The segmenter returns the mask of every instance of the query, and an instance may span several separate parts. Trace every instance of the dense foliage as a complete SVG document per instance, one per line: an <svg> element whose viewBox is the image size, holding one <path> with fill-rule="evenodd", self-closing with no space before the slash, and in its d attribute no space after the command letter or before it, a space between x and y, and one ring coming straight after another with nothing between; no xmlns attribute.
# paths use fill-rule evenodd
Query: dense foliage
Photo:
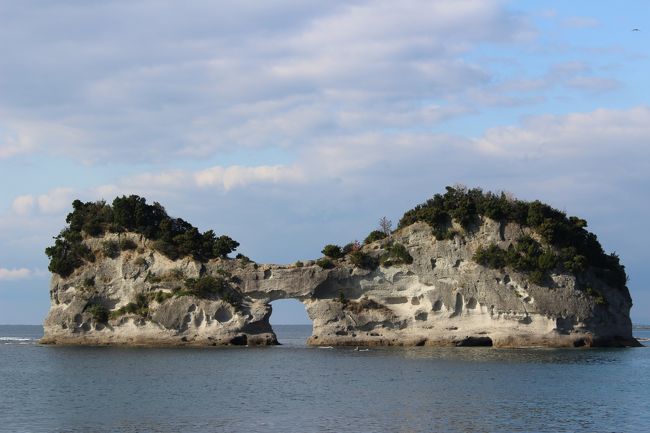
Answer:
<svg viewBox="0 0 650 433"><path fill-rule="evenodd" d="M568 217L562 212L538 201L529 202L515 199L505 194L484 193L480 188L446 187L446 194L437 194L429 200L406 212L400 221L398 229L419 221L427 222L433 229L434 233L438 239L450 238L452 220L458 222L467 232L471 232L479 224L482 217L504 222L514 222L531 229L541 238L546 248L530 237L523 237L507 251L498 252L495 245L477 252L475 258L479 263L492 267L510 266L529 273L535 279L541 279L545 272L558 268L578 275L589 270L612 286L625 288L627 279L624 267L616 254L606 254L595 235L586 230L587 221L576 217Z"/></svg>
<svg viewBox="0 0 650 433"><path fill-rule="evenodd" d="M109 317L109 313L106 307L100 304L90 304L85 307L84 311L90 315L93 321L100 323L106 323Z"/></svg>
<svg viewBox="0 0 650 433"><path fill-rule="evenodd" d="M328 244L323 248L322 253L323 254L328 257L332 259L337 259L341 258L345 255L342 251L340 246L332 244Z"/></svg>
<svg viewBox="0 0 650 433"><path fill-rule="evenodd" d="M383 239L387 237L386 233L383 232L379 230L375 230L371 232L370 232L368 236L364 239L364 244L368 244L373 242L379 240Z"/></svg>
<svg viewBox="0 0 650 433"><path fill-rule="evenodd" d="M189 278L185 280L185 290L191 294L201 298L208 298L216 295L223 296L230 290L230 286L224 278L208 276L203 276L199 278Z"/></svg>
<svg viewBox="0 0 650 433"><path fill-rule="evenodd" d="M76 268L81 266L86 262L94 262L95 256L91 250L82 243L82 235L69 229L64 229L55 239L55 243L53 246L46 248L45 252L50 259L48 269L53 272L65 277L71 274Z"/></svg>
<svg viewBox="0 0 650 433"><path fill-rule="evenodd" d="M342 249L342 251L343 255L347 255L353 252L357 251L361 249L361 245L358 241L354 241L349 243L345 245Z"/></svg>
<svg viewBox="0 0 650 433"><path fill-rule="evenodd" d="M45 250L50 259L49 270L62 276L66 277L85 262L94 260L94 254L82 243L83 235L94 236L101 236L106 233L136 232L154 241L154 248L173 260L190 255L198 260L203 261L219 257L224 258L238 247L239 243L225 235L217 237L212 230L201 233L198 229L182 219L170 217L159 203L147 204L145 198L136 195L116 197L111 206L103 201L84 203L77 199L72 203L73 211L65 218L68 225L55 239L55 244ZM135 249L135 244L129 240L122 240L118 244L110 241L104 244L104 253L109 257L116 257L120 250Z"/></svg>
<svg viewBox="0 0 650 433"><path fill-rule="evenodd" d="M479 246L473 257L474 261L484 266L492 268L502 268L506 266L510 266L517 271L527 273L532 282L539 284L543 283L548 271L551 271L560 265L558 255L549 247L543 248L539 242L529 236L523 236L517 240L515 244L510 245L506 251L494 243L486 248Z"/></svg>
<svg viewBox="0 0 650 433"><path fill-rule="evenodd" d="M414 261L412 257L405 246L399 243L392 243L387 249L385 253L380 256L379 261L383 266L388 267L394 265L406 264L410 264Z"/></svg>
<svg viewBox="0 0 650 433"><path fill-rule="evenodd" d="M327 257L323 257L319 259L316 262L317 265L324 269L331 269L335 267L335 266L334 262L329 258Z"/></svg>
<svg viewBox="0 0 650 433"><path fill-rule="evenodd" d="M352 264L359 268L370 270L373 270L377 268L379 264L379 260L372 256L360 250L356 250L349 254L349 258Z"/></svg>

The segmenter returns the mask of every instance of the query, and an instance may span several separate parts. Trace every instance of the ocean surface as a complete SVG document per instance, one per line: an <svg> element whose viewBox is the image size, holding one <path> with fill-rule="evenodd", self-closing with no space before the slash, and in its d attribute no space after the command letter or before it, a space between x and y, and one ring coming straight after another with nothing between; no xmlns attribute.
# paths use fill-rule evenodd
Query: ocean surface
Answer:
<svg viewBox="0 0 650 433"><path fill-rule="evenodd" d="M0 432L338 432L650 432L650 348L569 350L547 349L441 348L391 348L356 351L351 348L316 348L303 345L311 330L310 326L274 326L282 346L259 348L167 348L53 347L36 344L43 331L40 326L0 326ZM635 328L636 337L650 339L650 329Z"/></svg>

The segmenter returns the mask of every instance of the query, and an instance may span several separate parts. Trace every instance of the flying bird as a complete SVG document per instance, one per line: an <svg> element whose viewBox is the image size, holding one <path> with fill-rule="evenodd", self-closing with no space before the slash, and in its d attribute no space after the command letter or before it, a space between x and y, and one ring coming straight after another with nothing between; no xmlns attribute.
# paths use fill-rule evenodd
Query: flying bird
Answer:
<svg viewBox="0 0 650 433"><path fill-rule="evenodd" d="M635 32L639 32L641 30L637 28L635 28L631 31Z"/></svg>

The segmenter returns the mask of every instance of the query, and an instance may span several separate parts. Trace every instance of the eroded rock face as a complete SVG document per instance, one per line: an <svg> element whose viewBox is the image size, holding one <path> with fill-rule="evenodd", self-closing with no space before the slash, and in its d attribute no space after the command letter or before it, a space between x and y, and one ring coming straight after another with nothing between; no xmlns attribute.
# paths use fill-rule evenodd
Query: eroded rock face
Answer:
<svg viewBox="0 0 650 433"><path fill-rule="evenodd" d="M553 275L550 288L533 284L521 273L488 269L475 263L471 258L478 246L493 243L506 247L527 230L513 224L503 225L486 219L476 232L444 241L437 241L426 223L416 223L395 233L391 240L405 245L413 259L412 263L366 270L356 267L346 258L339 260L331 270L312 264L301 266L259 265L241 260L214 260L202 264L189 258L173 261L153 250L146 239L134 234L109 235L103 238L90 238L83 241L99 255L96 262L77 269L68 279L53 275L51 283L51 308L45 323L44 343L71 344L194 345L253 344L276 344L277 340L269 322L272 300L294 298L304 304L313 323L313 334L307 342L317 345L433 345L517 347L522 346L569 347L603 345L636 345L631 332L629 292L610 287L594 277L586 283L605 298L598 300L581 288L572 275ZM186 279L210 276L227 281L237 299L216 294L200 298L184 291ZM101 257L102 241L128 237L137 243L137 249L123 252L116 258ZM383 253L387 241L378 241L363 247L363 252L376 257ZM107 321L92 314L92 305L101 305L112 314ZM147 299L137 308L122 308L138 300Z"/></svg>

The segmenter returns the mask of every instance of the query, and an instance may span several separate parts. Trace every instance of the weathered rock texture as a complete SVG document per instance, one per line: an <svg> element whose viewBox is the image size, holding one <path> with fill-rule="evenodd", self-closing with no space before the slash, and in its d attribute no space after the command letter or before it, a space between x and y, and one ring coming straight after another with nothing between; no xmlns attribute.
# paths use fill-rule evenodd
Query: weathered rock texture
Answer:
<svg viewBox="0 0 650 433"><path fill-rule="evenodd" d="M628 292L612 288L594 277L587 284L602 295L604 302L579 289L572 275L551 275L552 282L545 287L533 284L521 273L488 269L475 263L471 258L479 245L498 244L504 248L528 230L514 224L501 224L484 218L482 225L473 233L438 242L426 223L416 223L393 234L392 241L404 244L413 258L412 264L364 270L354 266L347 258L337 260L333 269L324 269L310 261L303 266L260 265L242 260L216 259L204 264L189 258L172 261L151 248L150 241L131 233L84 239L84 243L96 252L97 260L78 269L66 279L53 275L51 283L51 309L45 323L44 343L67 344L194 345L252 344L276 344L276 337L269 323L272 300L292 298L302 301L313 324L313 334L307 342L314 345L489 345L504 347L539 346L556 347L637 345L631 334L630 310L631 300ZM183 294L184 279L213 276L226 279L242 302L229 302L216 296L205 299ZM136 242L138 249L123 252L116 258L102 257L101 252L102 241L126 237ZM135 300L138 294L148 295L148 309L134 313L116 314L116 310ZM94 303L114 312L108 321L94 319L88 307ZM364 246L363 251L378 258L386 244L386 239ZM158 292L181 294L156 301L153 295Z"/></svg>

